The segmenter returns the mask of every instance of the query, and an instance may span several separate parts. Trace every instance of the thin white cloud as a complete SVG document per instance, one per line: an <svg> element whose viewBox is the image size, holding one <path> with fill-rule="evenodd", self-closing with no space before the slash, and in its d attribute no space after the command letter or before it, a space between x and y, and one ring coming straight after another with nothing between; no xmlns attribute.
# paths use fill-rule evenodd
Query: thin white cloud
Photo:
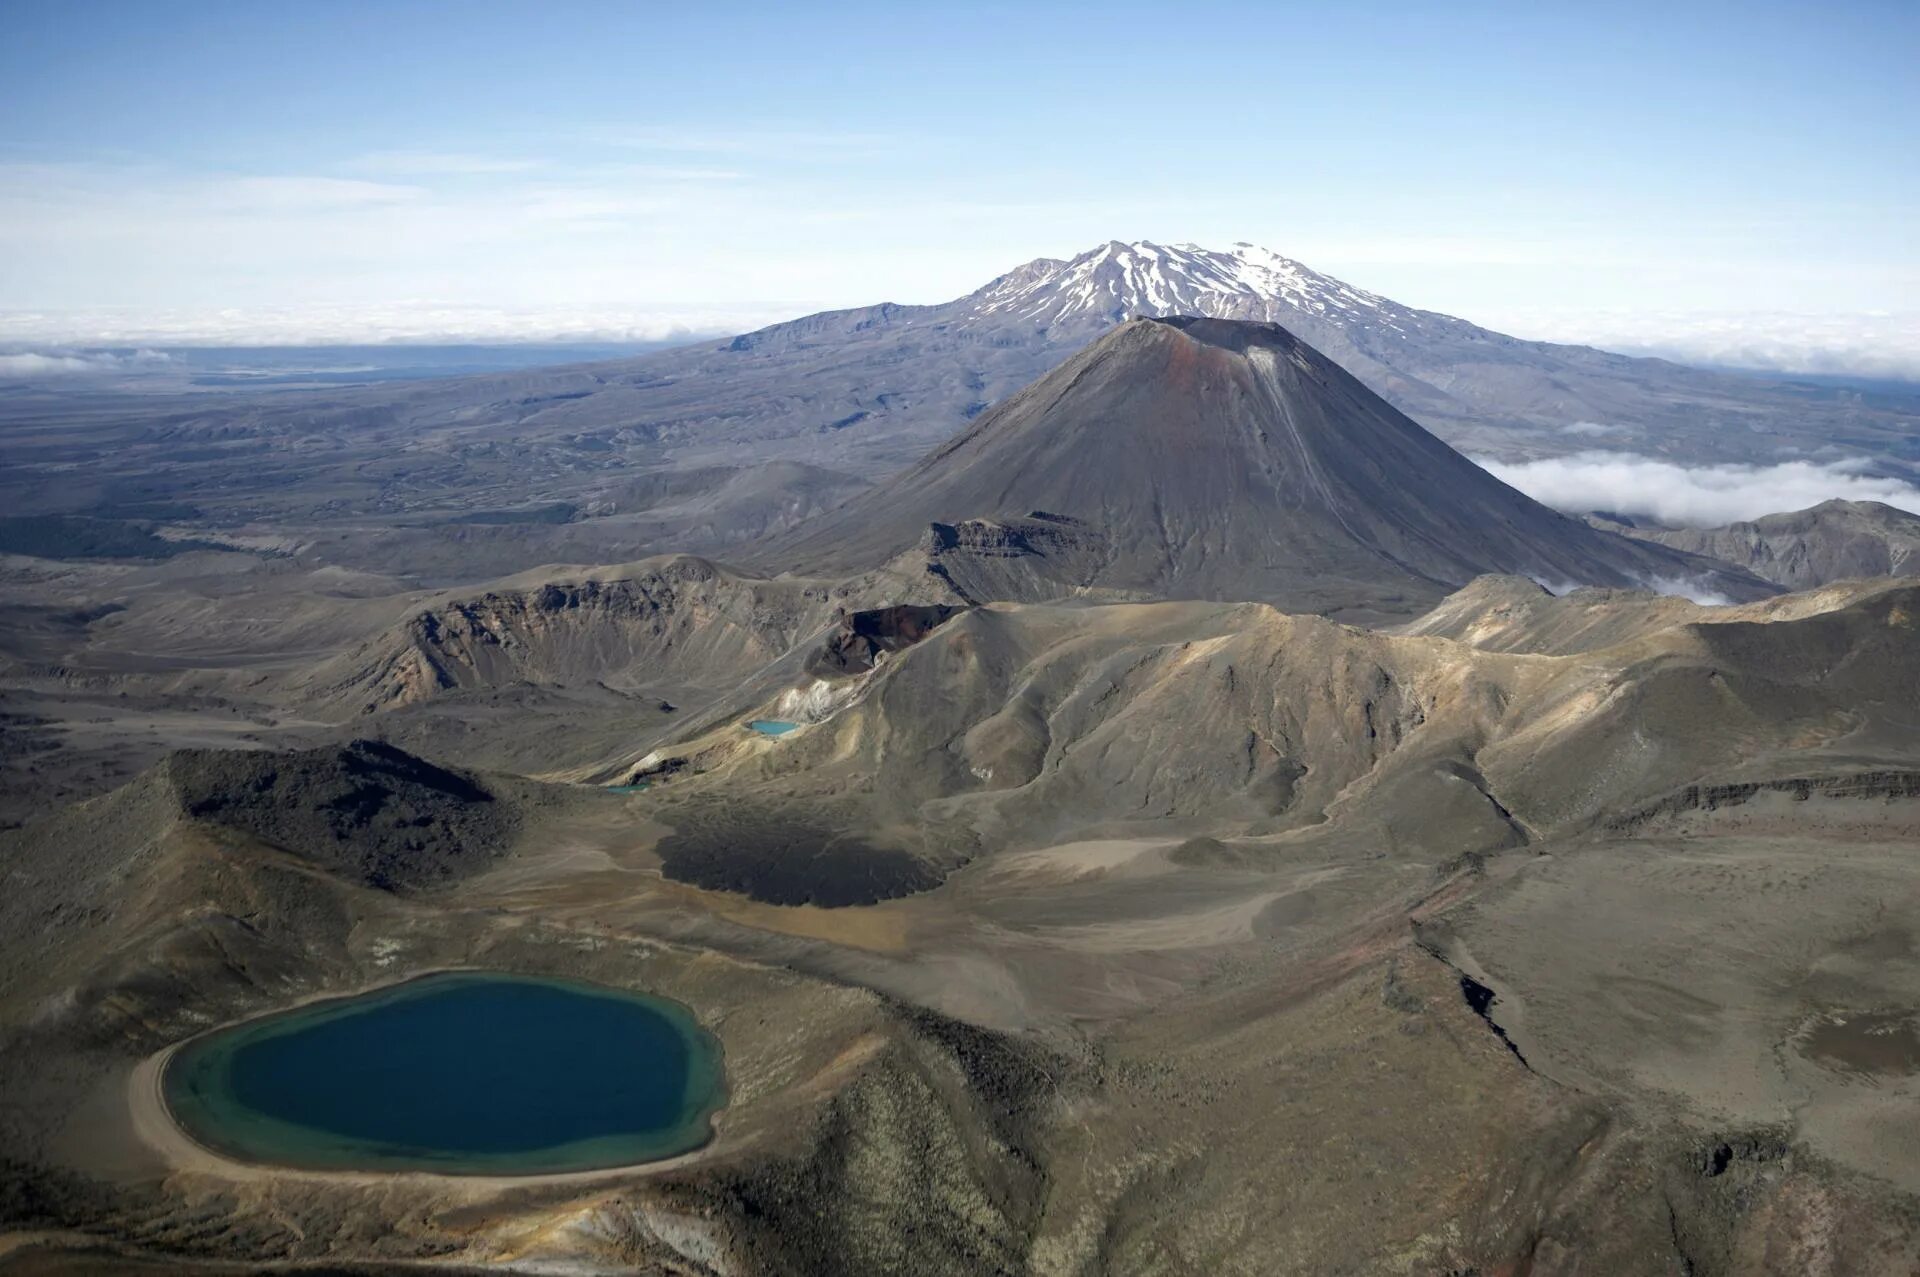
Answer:
<svg viewBox="0 0 1920 1277"><path fill-rule="evenodd" d="M428 193L420 186L318 176L258 176L226 179L212 183L205 194L212 202L250 210L323 210L398 204L420 200Z"/></svg>
<svg viewBox="0 0 1920 1277"><path fill-rule="evenodd" d="M174 362L167 354L150 350L142 350L129 354L99 351L51 351L17 350L10 352L0 352L0 379L32 380L129 372L159 368Z"/></svg>
<svg viewBox="0 0 1920 1277"><path fill-rule="evenodd" d="M1477 309L1475 282L1497 277L1525 298L1560 291L1562 268L1632 277L1630 245L1585 245L1570 265L1568 244L1538 237L1439 234L1373 243L1282 227L1218 227L1212 199L1158 189L1123 200L960 178L957 170L904 183L892 169L925 162L939 139L773 126L757 128L638 127L484 139L470 149L403 146L250 177L149 162L0 163L0 226L8 304L64 309L150 307L153 321L133 327L179 336L168 312L362 305L373 311L423 297L516 311L568 308L597 315L532 337L629 328L629 313L701 308L774 317L830 307L949 300L1033 256L1067 254L1134 226L1162 241L1253 239L1404 302L1469 316L1515 334L1661 353L1693 362L1920 377L1920 318L1887 314L1772 321L1681 313L1561 314L1536 320ZM1888 306L1908 277L1896 266L1871 283L1807 295ZM108 341L118 339L62 327L13 333L32 341ZM331 315L315 313L315 329L332 328ZM1798 276L1769 287L1801 289ZM359 339L383 339L373 323ZM190 338L218 340L214 326Z"/></svg>
<svg viewBox="0 0 1920 1277"><path fill-rule="evenodd" d="M601 180L627 179L675 183L726 182L742 180L749 175L739 168L697 167L634 163L614 162L595 165L590 172Z"/></svg>
<svg viewBox="0 0 1920 1277"><path fill-rule="evenodd" d="M0 312L0 342L40 344L40 350L0 355L0 375L41 377L83 372L126 371L129 365L98 362L107 357L70 350L79 345L274 346L552 342L654 342L734 334L794 316L791 310L676 308L637 310L551 307L512 308L420 301L390 304L251 308ZM166 355L141 352L157 361Z"/></svg>
<svg viewBox="0 0 1920 1277"><path fill-rule="evenodd" d="M1706 580L1696 577L1650 575L1637 577L1640 588L1659 594L1682 597L1702 606L1725 606L1733 602L1728 596L1712 587ZM1531 572L1528 578L1552 595L1561 596L1589 587L1582 583L1570 579L1549 577Z"/></svg>
<svg viewBox="0 0 1920 1277"><path fill-rule="evenodd" d="M1332 273L1346 271L1360 277L1378 273L1376 267L1445 265L1456 267L1550 267L1565 264L1569 249L1563 241L1514 235L1449 234L1445 235L1386 232L1362 236L1317 234L1293 236L1266 246ZM1618 249L1598 249L1590 244L1583 246L1582 257L1589 265L1627 265L1629 259Z"/></svg>
<svg viewBox="0 0 1920 1277"><path fill-rule="evenodd" d="M1647 309L1630 312L1603 311L1580 313L1521 312L1493 321L1493 326L1530 338L1592 345L1622 353L1660 357L1686 363L1784 373L1920 380L1920 311L1870 311L1853 314L1749 311L1729 313Z"/></svg>
<svg viewBox="0 0 1920 1277"><path fill-rule="evenodd" d="M899 144L896 138L882 132L772 128L758 129L717 129L677 126L618 126L584 131L583 139L602 145L669 153L805 156L809 158L852 158L880 153Z"/></svg>
<svg viewBox="0 0 1920 1277"><path fill-rule="evenodd" d="M370 153L359 157L344 167L360 171L418 176L441 175L454 176L506 174L530 171L541 166L538 161L515 157L462 153L390 150Z"/></svg>
<svg viewBox="0 0 1920 1277"><path fill-rule="evenodd" d="M1688 467L1630 452L1585 451L1570 456L1515 463L1475 458L1490 473L1547 505L1573 513L1601 510L1648 516L1670 523L1697 526L1716 526L1773 513L1801 510L1830 499L1877 501L1920 514L1920 489L1898 480L1863 472L1870 463L1858 460L1819 462L1798 460L1769 465L1724 464Z"/></svg>
<svg viewBox="0 0 1920 1277"><path fill-rule="evenodd" d="M1643 587L1659 594L1683 597L1701 606L1721 607L1730 605L1733 601L1728 595L1714 588L1704 578L1677 576L1656 576L1641 577Z"/></svg>
<svg viewBox="0 0 1920 1277"><path fill-rule="evenodd" d="M217 177L129 165L0 165L0 243L7 244L8 301L58 311L151 308L156 332L168 331L163 312L360 305L372 309L429 297L480 308L596 310L591 329L624 328L629 313L709 309L790 315L831 303L843 263L820 253L804 231L771 238L752 232L770 197L725 167L615 163L475 180L427 178L424 185L308 175ZM101 342L109 337L62 327L11 332L15 340ZM570 336L582 326L575 317L563 328L530 336ZM364 339L380 340L376 324Z"/></svg>

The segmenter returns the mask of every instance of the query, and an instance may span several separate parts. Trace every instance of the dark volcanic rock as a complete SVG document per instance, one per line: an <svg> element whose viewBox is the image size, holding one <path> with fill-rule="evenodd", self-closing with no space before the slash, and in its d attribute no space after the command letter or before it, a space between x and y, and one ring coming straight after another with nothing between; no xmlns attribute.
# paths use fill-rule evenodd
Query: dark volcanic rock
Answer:
<svg viewBox="0 0 1920 1277"><path fill-rule="evenodd" d="M1761 794L1780 793L1802 802L1817 796L1827 798L1901 800L1920 798L1920 772L1901 768L1833 775L1790 777L1771 780L1688 785L1653 805L1607 820L1608 828L1631 830L1660 819L1694 811L1712 812L1721 808L1742 806Z"/></svg>
<svg viewBox="0 0 1920 1277"><path fill-rule="evenodd" d="M1037 510L1025 516L931 524L914 552L928 573L941 579L956 595L972 603L988 601L1040 601L1093 586L1112 553L1109 538L1097 527L1078 519Z"/></svg>
<svg viewBox="0 0 1920 1277"><path fill-rule="evenodd" d="M834 907L869 904L938 887L944 876L940 868L913 852L880 845L829 820L797 812L716 807L673 817L677 830L658 844L664 875L705 889L738 892L769 904Z"/></svg>
<svg viewBox="0 0 1920 1277"><path fill-rule="evenodd" d="M165 766L183 811L190 817L245 832L350 879L387 890L427 887L465 875L504 853L519 822L518 810L486 789L470 774L444 769L382 742L361 740L342 747L287 753L187 750L172 754Z"/></svg>
<svg viewBox="0 0 1920 1277"><path fill-rule="evenodd" d="M915 605L906 604L843 614L835 631L808 660L807 672L817 677L830 678L859 673L872 669L881 655L902 651L913 645L964 608L947 605Z"/></svg>

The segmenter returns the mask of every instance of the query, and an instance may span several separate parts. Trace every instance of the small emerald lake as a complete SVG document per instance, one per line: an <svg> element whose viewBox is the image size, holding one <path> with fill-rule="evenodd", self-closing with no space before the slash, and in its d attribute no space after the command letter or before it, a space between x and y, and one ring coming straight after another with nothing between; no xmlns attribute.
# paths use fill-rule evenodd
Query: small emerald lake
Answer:
<svg viewBox="0 0 1920 1277"><path fill-rule="evenodd" d="M782 720L753 720L748 723L748 727L754 732L771 736L780 736L793 732L798 727L798 723Z"/></svg>
<svg viewBox="0 0 1920 1277"><path fill-rule="evenodd" d="M679 1003L587 983L480 972L457 972L426 977L363 995L317 1003L222 1029L186 1044L168 1061L162 1081L167 1108L185 1131L204 1146L241 1160L308 1169L498 1174L557 1173L631 1164L690 1152L710 1139L712 1114L725 1102L720 1046Z"/></svg>

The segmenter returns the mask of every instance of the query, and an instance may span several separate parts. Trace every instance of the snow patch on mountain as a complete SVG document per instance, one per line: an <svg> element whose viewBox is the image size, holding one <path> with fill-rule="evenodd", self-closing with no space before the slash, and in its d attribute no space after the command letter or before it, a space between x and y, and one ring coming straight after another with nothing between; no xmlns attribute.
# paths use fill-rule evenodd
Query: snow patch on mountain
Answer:
<svg viewBox="0 0 1920 1277"><path fill-rule="evenodd" d="M1384 298L1322 274L1271 250L1240 242L1221 252L1187 244L1112 241L1068 260L1039 258L991 282L965 302L975 315L1026 320L1041 326L1086 319L1119 322L1131 317L1181 315L1279 322L1303 312L1328 318L1366 322L1398 333L1414 313Z"/></svg>

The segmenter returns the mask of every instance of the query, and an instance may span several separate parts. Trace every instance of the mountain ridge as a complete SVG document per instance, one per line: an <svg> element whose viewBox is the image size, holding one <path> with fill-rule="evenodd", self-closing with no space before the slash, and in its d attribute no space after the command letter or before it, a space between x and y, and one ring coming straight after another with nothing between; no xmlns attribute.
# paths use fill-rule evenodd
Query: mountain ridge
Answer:
<svg viewBox="0 0 1920 1277"><path fill-rule="evenodd" d="M1802 510L1775 513L1718 527L1676 528L1643 525L1611 516L1595 515L1589 521L1604 529L1735 564L1789 589L1807 589L1850 578L1920 575L1920 515L1879 502L1832 499Z"/></svg>

